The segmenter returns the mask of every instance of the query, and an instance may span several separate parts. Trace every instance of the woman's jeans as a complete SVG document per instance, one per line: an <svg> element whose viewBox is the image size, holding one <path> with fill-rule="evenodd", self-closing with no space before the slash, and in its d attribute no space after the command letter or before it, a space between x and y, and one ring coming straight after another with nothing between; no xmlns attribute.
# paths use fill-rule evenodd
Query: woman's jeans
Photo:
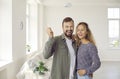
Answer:
<svg viewBox="0 0 120 79"><path fill-rule="evenodd" d="M91 77L87 75L81 76L77 73L77 79L93 79Z"/></svg>

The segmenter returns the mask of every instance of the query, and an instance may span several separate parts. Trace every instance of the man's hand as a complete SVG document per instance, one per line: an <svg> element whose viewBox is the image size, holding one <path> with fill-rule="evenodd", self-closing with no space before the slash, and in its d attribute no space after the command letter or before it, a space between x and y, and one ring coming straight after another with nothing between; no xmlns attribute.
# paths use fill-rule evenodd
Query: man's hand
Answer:
<svg viewBox="0 0 120 79"><path fill-rule="evenodd" d="M47 29L47 33L49 37L54 37L54 34L51 28L49 26Z"/></svg>
<svg viewBox="0 0 120 79"><path fill-rule="evenodd" d="M78 69L78 73L81 77L82 76L86 74L86 70L84 69L80 69L79 71Z"/></svg>

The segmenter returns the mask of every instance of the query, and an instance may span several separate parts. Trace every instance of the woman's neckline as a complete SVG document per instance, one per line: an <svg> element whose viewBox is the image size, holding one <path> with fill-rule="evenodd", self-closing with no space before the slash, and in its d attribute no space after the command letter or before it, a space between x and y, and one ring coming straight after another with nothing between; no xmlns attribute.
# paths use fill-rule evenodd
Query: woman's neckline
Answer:
<svg viewBox="0 0 120 79"><path fill-rule="evenodd" d="M91 42L87 42L85 43L80 43L83 45L87 45Z"/></svg>

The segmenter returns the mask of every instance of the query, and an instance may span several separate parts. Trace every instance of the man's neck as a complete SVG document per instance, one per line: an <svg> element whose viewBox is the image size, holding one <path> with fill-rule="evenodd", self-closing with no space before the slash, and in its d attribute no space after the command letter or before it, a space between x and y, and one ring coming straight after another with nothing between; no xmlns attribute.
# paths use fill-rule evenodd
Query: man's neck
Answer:
<svg viewBox="0 0 120 79"><path fill-rule="evenodd" d="M67 37L65 34L65 38L69 39L70 41L72 39L72 35L71 37Z"/></svg>

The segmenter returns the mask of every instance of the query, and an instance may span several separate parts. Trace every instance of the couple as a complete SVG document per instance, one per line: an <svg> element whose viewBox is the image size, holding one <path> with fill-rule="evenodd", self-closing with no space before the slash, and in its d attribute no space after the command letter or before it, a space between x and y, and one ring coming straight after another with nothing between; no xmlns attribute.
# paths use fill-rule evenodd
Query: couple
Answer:
<svg viewBox="0 0 120 79"><path fill-rule="evenodd" d="M81 22L77 25L76 30L76 35L73 35L74 26L74 22L72 18L70 17L66 17L65 19L64 17L62 24L63 34L59 36L55 36L54 38L53 32L50 27L49 29L48 27L47 31L49 38L50 39L46 42L45 47L43 52L44 58L48 59L49 57L53 56L53 60L51 72L50 79L84 79L92 79L91 74L99 68L101 64L98 54L98 52L93 39L92 34L89 28L87 23L83 22Z"/></svg>

